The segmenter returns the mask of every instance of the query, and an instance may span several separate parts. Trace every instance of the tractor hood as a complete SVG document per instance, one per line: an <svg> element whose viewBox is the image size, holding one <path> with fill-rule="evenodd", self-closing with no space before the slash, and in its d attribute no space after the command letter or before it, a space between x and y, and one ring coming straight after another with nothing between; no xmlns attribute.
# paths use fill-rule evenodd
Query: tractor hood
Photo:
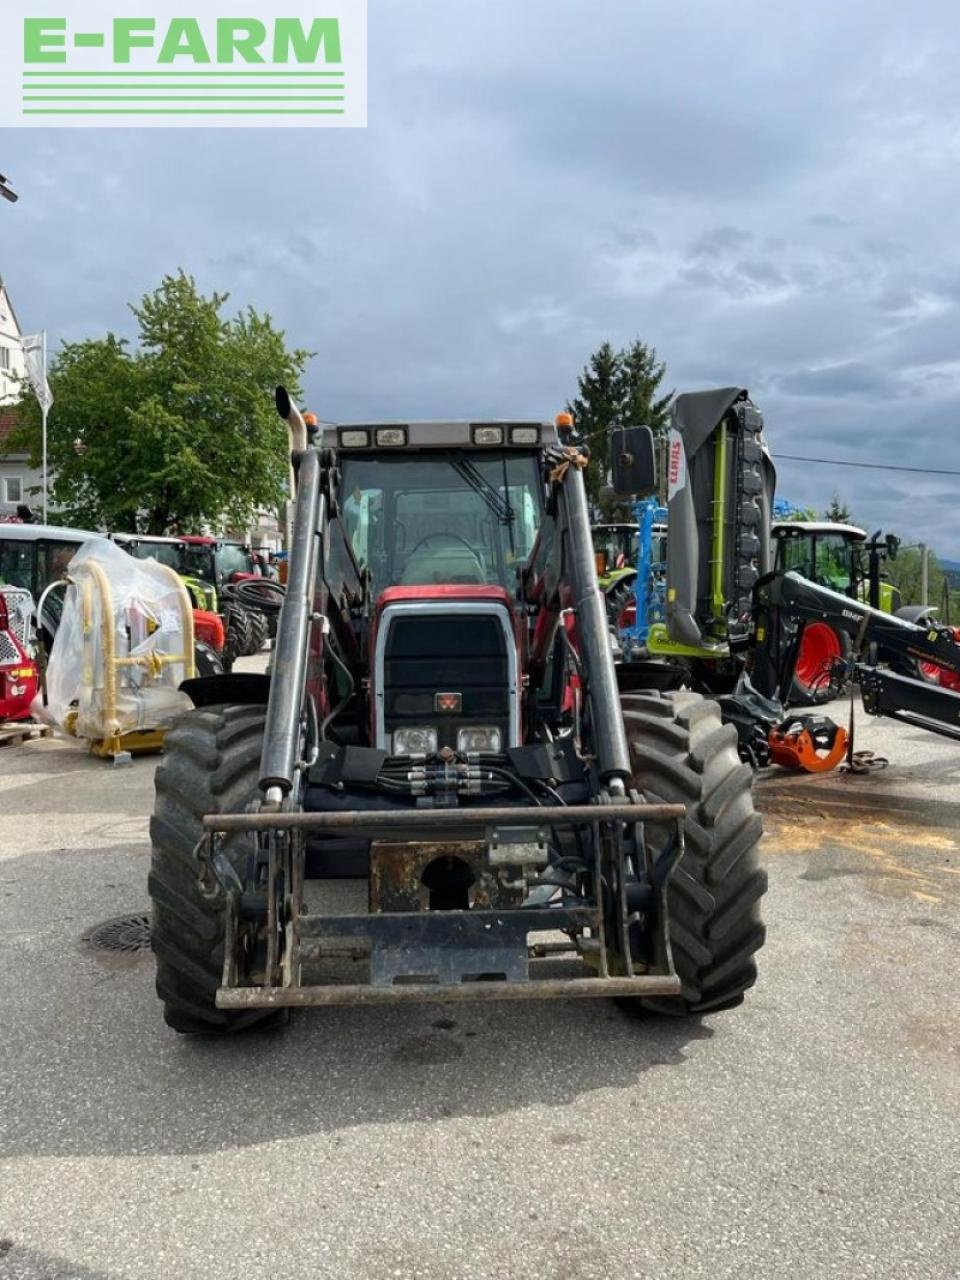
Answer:
<svg viewBox="0 0 960 1280"><path fill-rule="evenodd" d="M435 584L387 588L378 599L371 637L372 738L377 747L394 755L417 755L441 749L499 752L520 743L520 658L513 599L501 585Z"/></svg>

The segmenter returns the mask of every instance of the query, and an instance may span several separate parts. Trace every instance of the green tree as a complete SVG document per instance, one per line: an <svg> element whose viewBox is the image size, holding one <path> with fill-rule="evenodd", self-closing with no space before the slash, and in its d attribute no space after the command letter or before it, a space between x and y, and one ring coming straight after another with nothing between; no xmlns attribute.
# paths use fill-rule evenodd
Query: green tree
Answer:
<svg viewBox="0 0 960 1280"><path fill-rule="evenodd" d="M578 379L578 396L566 406L574 416L577 429L586 439L591 451L592 463L586 474L588 492L595 502L605 482L609 465L609 440L613 425L646 424L658 432L665 426L672 394L657 395L667 367L657 357L656 350L637 339L618 352L606 341L593 353Z"/></svg>
<svg viewBox="0 0 960 1280"><path fill-rule="evenodd" d="M849 508L844 500L840 498L838 493L834 491L829 505L823 514L823 519L833 523L853 524L853 520Z"/></svg>
<svg viewBox="0 0 960 1280"><path fill-rule="evenodd" d="M895 559L886 561L884 568L889 581L900 590L902 606L922 604L922 560L920 548L916 545L901 546ZM945 576L935 553L930 551L928 555L928 603L939 607L942 601Z"/></svg>
<svg viewBox="0 0 960 1280"><path fill-rule="evenodd" d="M286 430L273 409L273 388L281 381L299 396L299 383L309 352L287 349L283 333L251 308L226 321L220 316L229 294L202 295L191 277L182 271L167 277L132 310L139 324L139 342L135 351L111 333L101 339L65 344L52 363L50 378L54 401L49 420L48 450L53 502L64 518L81 525L151 533L190 532L207 522L244 526L258 509L278 507L287 473ZM40 457L40 415L32 396L26 393L17 409L21 425L11 438L9 449L29 448L34 465Z"/></svg>

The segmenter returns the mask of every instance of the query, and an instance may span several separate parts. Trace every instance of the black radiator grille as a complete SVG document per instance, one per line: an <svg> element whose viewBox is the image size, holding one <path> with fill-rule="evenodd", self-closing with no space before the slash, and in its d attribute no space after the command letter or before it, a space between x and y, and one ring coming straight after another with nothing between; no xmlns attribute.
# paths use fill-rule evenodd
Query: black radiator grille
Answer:
<svg viewBox="0 0 960 1280"><path fill-rule="evenodd" d="M506 634L498 617L488 614L437 614L391 617L388 612L385 621L389 628L386 641L383 680L385 728L388 737L398 726L429 725L438 728L438 746L456 747L457 729L471 725L492 725L500 728L503 747L508 745L510 706L509 671ZM459 693L462 702L458 712L438 711L435 698L438 693Z"/></svg>

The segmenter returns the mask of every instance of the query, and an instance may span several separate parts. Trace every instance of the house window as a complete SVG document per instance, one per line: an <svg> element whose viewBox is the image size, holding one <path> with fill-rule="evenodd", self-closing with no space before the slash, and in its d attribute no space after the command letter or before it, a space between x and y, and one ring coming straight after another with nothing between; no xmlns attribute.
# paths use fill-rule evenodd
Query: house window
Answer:
<svg viewBox="0 0 960 1280"><path fill-rule="evenodd" d="M11 366L10 363L10 348L2 345L0 345L0 371L9 371Z"/></svg>
<svg viewBox="0 0 960 1280"><path fill-rule="evenodd" d="M9 504L16 504L23 502L22 489L22 481L20 477L12 477L8 476L3 478L4 501Z"/></svg>

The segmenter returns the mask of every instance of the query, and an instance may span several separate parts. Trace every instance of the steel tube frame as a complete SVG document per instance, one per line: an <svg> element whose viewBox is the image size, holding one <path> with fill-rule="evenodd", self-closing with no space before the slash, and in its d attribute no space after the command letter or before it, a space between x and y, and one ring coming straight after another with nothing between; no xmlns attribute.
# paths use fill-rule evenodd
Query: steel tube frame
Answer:
<svg viewBox="0 0 960 1280"><path fill-rule="evenodd" d="M588 699L593 725L598 773L602 784L618 778L623 784L629 781L632 772L608 627L605 603L597 581L588 507L582 470L570 464L561 484L561 494L566 513L566 533L568 537L569 557L567 576L572 590L577 622L577 635L583 650Z"/></svg>
<svg viewBox="0 0 960 1280"><path fill-rule="evenodd" d="M423 984L406 984L383 987L364 985L329 985L289 987L219 987L215 999L217 1009L232 1009L414 1003L453 1003L543 999L634 997L676 997L681 995L681 981L676 975L649 974L632 977L601 977L534 979L524 982L468 982L457 985Z"/></svg>
<svg viewBox="0 0 960 1280"><path fill-rule="evenodd" d="M633 823L674 821L685 816L685 806L677 804L648 804L623 802L600 805L536 806L525 809L503 807L374 811L293 812L204 815L203 826L209 832L276 830L341 830L370 831L385 829L392 833L402 830L422 830L481 829L500 823L522 827L525 816L532 827L625 821Z"/></svg>
<svg viewBox="0 0 960 1280"><path fill-rule="evenodd" d="M299 455L298 482L293 542L290 548L289 575L278 627L266 718L259 784L262 791L278 786L286 796L292 790L297 762L301 714L304 696L309 634L314 605L321 484L320 458L312 448Z"/></svg>

